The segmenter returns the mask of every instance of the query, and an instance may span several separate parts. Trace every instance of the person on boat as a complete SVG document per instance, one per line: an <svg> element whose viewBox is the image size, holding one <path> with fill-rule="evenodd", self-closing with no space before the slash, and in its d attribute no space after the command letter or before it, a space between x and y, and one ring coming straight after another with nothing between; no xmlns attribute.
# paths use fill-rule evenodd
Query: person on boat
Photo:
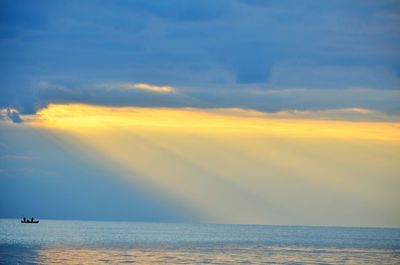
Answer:
<svg viewBox="0 0 400 265"><path fill-rule="evenodd" d="M32 216L31 220L32 224L34 222L34 218Z"/></svg>
<svg viewBox="0 0 400 265"><path fill-rule="evenodd" d="M26 222L26 218L24 216L23 218L23 222Z"/></svg>

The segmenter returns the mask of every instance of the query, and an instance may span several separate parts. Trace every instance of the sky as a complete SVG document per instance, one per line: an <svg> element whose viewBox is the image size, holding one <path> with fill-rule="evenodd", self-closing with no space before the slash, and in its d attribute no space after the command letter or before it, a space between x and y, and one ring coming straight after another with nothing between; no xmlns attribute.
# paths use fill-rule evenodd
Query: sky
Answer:
<svg viewBox="0 0 400 265"><path fill-rule="evenodd" d="M5 1L0 2L0 217L17 218L25 215L53 219L118 220L164 222L184 222L356 226L400 226L399 195L400 173L400 31L400 4L396 0L270 1L253 0L85 1Z"/></svg>

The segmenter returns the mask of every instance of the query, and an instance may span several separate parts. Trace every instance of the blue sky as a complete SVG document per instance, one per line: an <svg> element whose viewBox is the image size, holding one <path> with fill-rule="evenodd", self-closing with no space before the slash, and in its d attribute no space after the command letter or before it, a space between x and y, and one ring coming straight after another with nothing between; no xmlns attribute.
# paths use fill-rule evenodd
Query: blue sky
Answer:
<svg viewBox="0 0 400 265"><path fill-rule="evenodd" d="M74 1L2 0L0 8L0 217L37 216L41 218L238 223L372 226L400 226L398 205L400 130L400 3L396 0L334 0L330 1L292 0L188 0Z"/></svg>

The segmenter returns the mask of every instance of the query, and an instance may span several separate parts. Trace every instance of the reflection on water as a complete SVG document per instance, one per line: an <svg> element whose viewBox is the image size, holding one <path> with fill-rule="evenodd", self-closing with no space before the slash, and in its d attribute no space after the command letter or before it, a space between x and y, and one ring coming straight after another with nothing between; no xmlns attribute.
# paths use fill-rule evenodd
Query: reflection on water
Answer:
<svg viewBox="0 0 400 265"><path fill-rule="evenodd" d="M67 221L41 220L40 225L26 225L12 219L0 219L0 264L121 264L125 263L144 264L304 264L400 264L400 228L351 228L329 227L303 227L244 225L179 224L119 222Z"/></svg>
<svg viewBox="0 0 400 265"><path fill-rule="evenodd" d="M364 249L313 248L309 247L272 247L252 245L211 244L206 246L182 246L171 248L171 246L127 249L85 248L45 248L38 251L35 262L41 264L119 264L123 263L148 264L262 264L336 264L400 264L400 251L396 250Z"/></svg>

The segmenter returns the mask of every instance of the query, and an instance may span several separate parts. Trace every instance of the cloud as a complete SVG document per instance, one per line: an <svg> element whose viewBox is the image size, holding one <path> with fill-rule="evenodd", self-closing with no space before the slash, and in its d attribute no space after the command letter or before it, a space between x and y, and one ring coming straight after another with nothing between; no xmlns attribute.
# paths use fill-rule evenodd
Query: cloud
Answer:
<svg viewBox="0 0 400 265"><path fill-rule="evenodd" d="M269 89L247 86L239 86L228 89L218 89L214 91L202 88L196 89L180 88L179 93L175 93L176 89L170 86L155 86L143 83L117 82L113 83L87 84L83 87L78 87L73 84L59 84L52 82L41 82L42 88L37 91L35 104L38 109L46 108L50 104L77 104L75 103L116 107L148 107L217 109L231 112L233 109L252 110L256 113L261 113L271 118L317 119L363 121L380 121L395 122L399 121L400 108L398 103L400 99L400 91L363 88L343 89ZM2 109L2 119L17 122L27 121L34 118L34 115L21 114L17 109ZM248 116L248 111L243 115Z"/></svg>
<svg viewBox="0 0 400 265"><path fill-rule="evenodd" d="M72 5L67 0L49 3L18 1L1 2L0 32L2 52L0 56L0 108L14 108L23 114L32 113L49 102L83 102L110 105L138 104L142 105L209 106L233 106L259 109L280 110L292 108L336 108L332 105L322 105L330 99L325 97L321 102L304 99L308 104L292 106L292 100L265 98L250 103L250 96L244 91L256 85L259 89L280 90L299 88L321 90L336 90L366 87L378 90L398 90L400 86L399 66L400 50L399 20L389 14L398 13L399 5L394 1L385 0L372 2L341 0L323 4L305 0L300 2L286 1L191 1L176 0L155 2L141 0L104 2L100 5L93 1ZM153 84L165 84L180 91L192 89L202 89L197 95L187 94L186 98L175 95L168 98L120 91L89 90L92 85L114 79L129 91L158 92L169 91ZM69 91L42 91L37 84L42 80L60 84ZM379 101L383 109L396 109L391 98L386 102L378 96L373 102ZM336 103L341 108L357 107L371 108L371 101L364 101L356 105ZM130 80L136 80L149 86L136 85ZM219 96L230 90L228 98Z"/></svg>
<svg viewBox="0 0 400 265"><path fill-rule="evenodd" d="M121 82L119 83L107 83L99 85L99 87L104 87L110 89L117 88L115 89L132 90L143 90L152 92L163 93L169 93L177 91L174 87L170 86L160 86L152 85L144 83L133 83Z"/></svg>
<svg viewBox="0 0 400 265"><path fill-rule="evenodd" d="M8 108L6 109L0 109L0 114L1 120L8 120L13 122L14 123L21 123L25 121L21 118L21 117L18 111L19 110L13 109Z"/></svg>
<svg viewBox="0 0 400 265"><path fill-rule="evenodd" d="M139 84L134 84L134 87L137 89L149 90L149 91L165 93L166 92L174 92L175 90L176 89L170 86L156 86L143 83L137 83Z"/></svg>
<svg viewBox="0 0 400 265"><path fill-rule="evenodd" d="M400 114L388 114L378 111L360 108L347 108L343 109L339 109L317 110L310 111L310 110L303 111L299 110L293 110L281 111L274 113L266 115L271 118L296 119L302 119L325 120L334 120L357 121L369 121L396 122L400 122Z"/></svg>
<svg viewBox="0 0 400 265"><path fill-rule="evenodd" d="M367 88L333 89L321 89L299 88L285 89L281 88L271 89L247 84L243 84L226 88L211 89L207 87L192 88L188 87L182 87L178 90L172 86L157 86L144 83L135 83L123 81L113 82L87 83L83 86L79 86L79 81L75 84L70 82L42 81L42 87L37 90L35 104L38 109L45 107L49 104L56 103L78 103L111 106L174 107L215 108L231 108L252 109L264 112L277 112L290 110L309 111L340 109L367 109L389 114L400 113L400 91L389 89L388 90Z"/></svg>

